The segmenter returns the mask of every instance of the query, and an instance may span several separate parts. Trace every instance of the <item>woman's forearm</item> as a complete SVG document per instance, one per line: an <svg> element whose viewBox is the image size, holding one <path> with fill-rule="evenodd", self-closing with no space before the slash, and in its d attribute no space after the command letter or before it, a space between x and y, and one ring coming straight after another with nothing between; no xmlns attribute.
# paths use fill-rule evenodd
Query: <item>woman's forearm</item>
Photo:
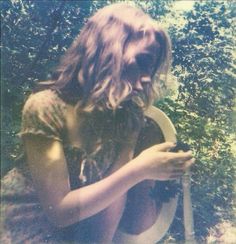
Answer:
<svg viewBox="0 0 236 244"><path fill-rule="evenodd" d="M143 180L143 175L135 165L136 160L134 159L122 167L114 173L100 181L90 185L71 191L61 200L59 204L49 211L51 218L55 225L62 227L69 225L87 218L99 212L109 206L111 203L124 194L132 187L136 184Z"/></svg>
<svg viewBox="0 0 236 244"><path fill-rule="evenodd" d="M181 153L170 153L165 151L172 147L173 143L166 143L154 146L145 150L138 156L134 159L130 161L131 152L127 158L127 152L122 152L117 163L120 167L116 170L112 169L109 176L98 182L71 192L69 181L69 177L66 160L64 154L63 148L61 143L57 141L33 136L35 137L27 137L25 144L28 162L34 184L42 205L49 218L55 225L63 227L77 222L93 215L108 207L114 201L124 194L135 185L145 179L150 179L165 180L174 177L179 177L193 162L192 156L191 152ZM179 164L178 161L183 161L184 163Z"/></svg>

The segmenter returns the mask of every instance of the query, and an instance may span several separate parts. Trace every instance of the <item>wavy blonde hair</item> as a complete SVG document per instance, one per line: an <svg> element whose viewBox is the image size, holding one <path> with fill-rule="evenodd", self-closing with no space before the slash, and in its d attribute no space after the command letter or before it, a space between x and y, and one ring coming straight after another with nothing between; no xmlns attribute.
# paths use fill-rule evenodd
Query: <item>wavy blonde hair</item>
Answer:
<svg viewBox="0 0 236 244"><path fill-rule="evenodd" d="M91 111L95 109L101 110L118 108L132 92L132 85L126 81L122 81L122 73L126 64L123 57L125 48L135 34L140 33L148 33L155 37L155 40L158 44L158 58L153 76L151 85L144 89L143 95L135 98L137 103L141 106L148 107L158 96L158 90L160 77L163 73L166 77L169 68L171 53L171 44L167 33L160 27L156 24L157 23L141 10L133 6L122 3L120 4L112 4L101 9L87 21L80 33L62 58L56 72L56 78L53 87L61 92L61 94L77 104L78 107L84 111Z"/></svg>

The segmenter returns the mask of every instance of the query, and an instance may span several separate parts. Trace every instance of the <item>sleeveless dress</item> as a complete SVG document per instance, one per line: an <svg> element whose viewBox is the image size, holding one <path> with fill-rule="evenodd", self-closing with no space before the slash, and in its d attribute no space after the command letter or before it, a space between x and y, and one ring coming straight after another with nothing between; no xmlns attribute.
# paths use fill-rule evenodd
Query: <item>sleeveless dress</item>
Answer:
<svg viewBox="0 0 236 244"><path fill-rule="evenodd" d="M16 166L5 175L1 181L1 225L0 234L1 236L0 243L4 244L15 243L76 243L90 243L86 241L86 220L68 227L59 229L53 226L49 221L42 208L36 191L33 186L32 179L24 155L16 162ZM62 100L56 91L47 89L31 95L26 102L23 109L22 118L22 126L19 135L22 137L31 134L45 137L60 141L63 146L67 163L70 179L71 189L75 189L79 187L87 185L102 179L107 173L119 154L119 144L109 139L105 144L103 150L99 151L94 155L87 155L83 149L71 146L67 140L66 121L67 104ZM140 133L136 149L136 154L143 149L143 141L146 147L164 140L159 128L150 121L146 119L144 125ZM75 240L81 230L82 242ZM146 134L153 135L157 135L152 138Z"/></svg>

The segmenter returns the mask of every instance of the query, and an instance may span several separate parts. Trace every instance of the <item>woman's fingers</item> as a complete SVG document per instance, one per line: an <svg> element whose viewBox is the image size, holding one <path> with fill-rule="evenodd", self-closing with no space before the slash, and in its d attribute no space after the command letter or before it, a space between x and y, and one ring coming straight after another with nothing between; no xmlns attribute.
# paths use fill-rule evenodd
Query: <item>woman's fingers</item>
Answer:
<svg viewBox="0 0 236 244"><path fill-rule="evenodd" d="M185 168L188 169L191 165L195 163L195 158L193 158L185 162Z"/></svg>
<svg viewBox="0 0 236 244"><path fill-rule="evenodd" d="M170 152L168 153L171 161L174 162L184 162L193 158L192 151L187 151L189 152L180 152L174 153L176 152Z"/></svg>
<svg viewBox="0 0 236 244"><path fill-rule="evenodd" d="M176 164L172 170L172 172L169 178L171 180L177 179L183 176L183 175L186 171L195 161L195 159L193 158L189 160L182 164Z"/></svg>
<svg viewBox="0 0 236 244"><path fill-rule="evenodd" d="M171 173L172 175L171 176L175 175L176 177L176 175L180 177L181 175L182 177L183 173L185 173L195 161L195 159L193 158L189 160L188 160L183 163L181 163L173 164L172 172Z"/></svg>
<svg viewBox="0 0 236 244"><path fill-rule="evenodd" d="M172 164L177 167L179 168L188 167L192 165L195 161L195 158L192 157L191 159L183 160L172 160Z"/></svg>
<svg viewBox="0 0 236 244"><path fill-rule="evenodd" d="M177 180L184 174L178 175L173 174L173 176L172 174L169 178L169 180Z"/></svg>
<svg viewBox="0 0 236 244"><path fill-rule="evenodd" d="M172 174L176 174L180 175L184 173L184 170L182 169L173 169L172 172Z"/></svg>
<svg viewBox="0 0 236 244"><path fill-rule="evenodd" d="M151 147L145 150L140 154L139 158L140 158L139 162L143 163L143 167L148 171L146 171L149 175L148 177L152 179L163 180L178 178L182 176L190 166L194 163L195 159L194 159L191 151L185 152L182 151L178 152L171 152L170 149L175 147L175 143L171 142L165 142Z"/></svg>

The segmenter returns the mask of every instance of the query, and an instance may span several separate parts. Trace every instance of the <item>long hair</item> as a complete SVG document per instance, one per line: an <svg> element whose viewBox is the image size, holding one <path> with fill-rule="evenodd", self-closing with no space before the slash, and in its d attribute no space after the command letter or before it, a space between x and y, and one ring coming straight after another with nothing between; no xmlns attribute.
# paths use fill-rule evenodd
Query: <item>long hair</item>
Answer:
<svg viewBox="0 0 236 244"><path fill-rule="evenodd" d="M122 75L126 62L123 57L125 48L135 35L141 33L154 37L156 43L158 43L158 50L156 66L151 85L144 89L145 96L135 99L143 102L142 106L148 106L158 95L158 83L161 75L166 75L169 67L171 52L171 46L169 38L167 34L162 28L157 26L156 22L153 20L141 10L127 4L122 3L120 4L112 4L101 9L87 21L80 33L66 52L62 58L55 72L55 79L50 87L59 91L64 99L76 103L78 107L83 111L91 111L95 109L104 110L108 108L113 110L119 107L124 100L131 94L133 89L131 84L126 81L122 81ZM151 43L153 38L149 38Z"/></svg>

